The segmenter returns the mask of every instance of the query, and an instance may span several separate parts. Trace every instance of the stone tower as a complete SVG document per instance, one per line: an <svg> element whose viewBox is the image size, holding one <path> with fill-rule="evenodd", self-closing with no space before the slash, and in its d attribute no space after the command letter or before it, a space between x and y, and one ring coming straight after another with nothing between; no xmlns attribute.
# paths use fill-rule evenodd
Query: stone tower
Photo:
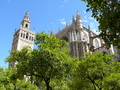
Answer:
<svg viewBox="0 0 120 90"><path fill-rule="evenodd" d="M30 46L33 50L34 40L34 32L32 31L30 31L30 22L31 24L29 15L28 10L25 14L25 15L21 23L21 24L20 28L16 31L15 31L12 44L12 50L20 50L25 46ZM9 62L9 66L14 67L15 66L15 62L11 62L10 64Z"/></svg>

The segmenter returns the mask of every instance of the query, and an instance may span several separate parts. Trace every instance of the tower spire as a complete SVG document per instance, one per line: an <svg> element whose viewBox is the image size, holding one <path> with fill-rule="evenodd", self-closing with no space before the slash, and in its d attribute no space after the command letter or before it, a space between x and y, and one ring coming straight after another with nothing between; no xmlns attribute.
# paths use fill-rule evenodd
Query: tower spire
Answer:
<svg viewBox="0 0 120 90"><path fill-rule="evenodd" d="M82 19L81 19L79 11L77 11L76 20L77 24L77 28L82 28Z"/></svg>
<svg viewBox="0 0 120 90"><path fill-rule="evenodd" d="M28 10L25 14L23 19L21 23L21 27L19 28L24 28L28 30L30 29L30 22L31 24L30 20L29 13Z"/></svg>
<svg viewBox="0 0 120 90"><path fill-rule="evenodd" d="M72 18L72 23L76 22L75 21L74 15Z"/></svg>
<svg viewBox="0 0 120 90"><path fill-rule="evenodd" d="M24 20L25 20L29 22L30 22L29 12L28 11L25 13Z"/></svg>
<svg viewBox="0 0 120 90"><path fill-rule="evenodd" d="M81 18L80 15L79 11L77 10L76 18Z"/></svg>
<svg viewBox="0 0 120 90"><path fill-rule="evenodd" d="M79 11L77 9L77 15L80 15Z"/></svg>

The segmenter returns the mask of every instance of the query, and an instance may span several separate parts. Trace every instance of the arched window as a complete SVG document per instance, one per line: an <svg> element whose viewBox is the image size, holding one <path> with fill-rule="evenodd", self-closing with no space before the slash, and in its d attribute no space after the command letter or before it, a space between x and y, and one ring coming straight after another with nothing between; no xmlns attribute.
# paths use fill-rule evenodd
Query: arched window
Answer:
<svg viewBox="0 0 120 90"><path fill-rule="evenodd" d="M26 33L26 39L28 39L28 33Z"/></svg>
<svg viewBox="0 0 120 90"><path fill-rule="evenodd" d="M68 38L66 37L65 37L62 39L68 42Z"/></svg>
<svg viewBox="0 0 120 90"><path fill-rule="evenodd" d="M95 48L99 48L99 43L97 39L95 39Z"/></svg>
<svg viewBox="0 0 120 90"><path fill-rule="evenodd" d="M17 33L18 38L19 37L19 33Z"/></svg>
<svg viewBox="0 0 120 90"><path fill-rule="evenodd" d="M88 38L86 34L87 33L83 33L82 41L83 40L85 41L88 42Z"/></svg>
<svg viewBox="0 0 120 90"><path fill-rule="evenodd" d="M32 40L33 42L33 38L32 36Z"/></svg>
<svg viewBox="0 0 120 90"><path fill-rule="evenodd" d="M25 34L23 34L23 38L25 38Z"/></svg>
<svg viewBox="0 0 120 90"><path fill-rule="evenodd" d="M31 40L31 36L29 36L29 40Z"/></svg>
<svg viewBox="0 0 120 90"><path fill-rule="evenodd" d="M21 38L23 35L23 33L21 33Z"/></svg>
<svg viewBox="0 0 120 90"><path fill-rule="evenodd" d="M28 28L28 24L26 24L25 27Z"/></svg>

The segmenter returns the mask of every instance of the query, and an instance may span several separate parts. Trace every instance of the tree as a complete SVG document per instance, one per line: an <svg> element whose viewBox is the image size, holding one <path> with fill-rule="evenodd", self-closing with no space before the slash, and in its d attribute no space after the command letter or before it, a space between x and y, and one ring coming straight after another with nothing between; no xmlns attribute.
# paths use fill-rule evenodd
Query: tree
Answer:
<svg viewBox="0 0 120 90"><path fill-rule="evenodd" d="M38 90L38 87L34 85L33 85L29 82L24 81L26 80L21 80L17 79L15 75L17 75L14 73L16 73L15 69L11 68L3 70L5 69L1 68L0 69L0 90L24 90L22 89L27 90Z"/></svg>
<svg viewBox="0 0 120 90"><path fill-rule="evenodd" d="M65 79L69 76L69 74L74 68L76 63L76 59L75 58L71 58L69 54L69 49L68 44L67 42L63 40L59 40L56 36L47 34L43 32L41 33L39 33L36 35L35 42L38 47L37 49L31 50L31 48L29 47L25 47L20 51L11 51L11 54L7 59L8 62L15 61L13 62L18 62L18 64L16 66L18 74L19 77L23 77L25 75L30 76L30 81L33 82L33 80L35 84L41 88L41 82L44 81L46 85L46 89L48 90L52 90L52 86L51 88L50 83L53 80L60 80L58 81Z"/></svg>
<svg viewBox="0 0 120 90"><path fill-rule="evenodd" d="M93 17L98 21L99 25L100 37L102 37L106 43L108 47L109 46L112 44L115 46L118 46L120 49L120 0L81 0L87 3L87 7L90 7L86 10L89 11L91 10L92 12L92 17Z"/></svg>
<svg viewBox="0 0 120 90"><path fill-rule="evenodd" d="M119 90L120 88L120 76L119 78L120 72L120 63L115 61L114 62L113 55L105 54L101 53L97 53L93 55L88 53L87 53L85 58L84 56L80 62L79 61L78 68L77 67L76 71L73 76L73 82L70 83L70 87L74 89L71 90Z"/></svg>

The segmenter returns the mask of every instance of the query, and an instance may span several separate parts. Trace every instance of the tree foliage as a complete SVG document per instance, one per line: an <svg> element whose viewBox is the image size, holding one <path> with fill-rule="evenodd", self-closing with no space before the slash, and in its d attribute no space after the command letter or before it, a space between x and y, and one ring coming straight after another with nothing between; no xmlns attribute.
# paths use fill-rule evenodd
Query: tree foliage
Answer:
<svg viewBox="0 0 120 90"><path fill-rule="evenodd" d="M41 83L43 80L46 85L46 89L48 90L52 90L52 86L51 88L50 83L53 79L61 81L62 80L66 80L66 77L69 77L69 73L72 72L72 71L76 65L76 60L75 58L71 58L69 54L69 50L68 43L66 41L60 40L53 35L45 34L47 33L41 32L43 33L39 33L36 35L35 42L38 47L37 49L31 50L31 48L29 47L25 47L20 51L11 51L11 54L7 59L8 62L14 61L19 63L16 65L18 75L21 79L24 75L30 76L30 81L35 83L37 86L41 87Z"/></svg>
<svg viewBox="0 0 120 90"><path fill-rule="evenodd" d="M34 85L33 85L29 82L24 81L26 80L21 80L16 78L16 73L15 69L11 68L3 70L5 69L1 68L0 69L0 90L38 90L38 87Z"/></svg>
<svg viewBox="0 0 120 90"><path fill-rule="evenodd" d="M76 68L76 73L74 73L73 78L73 82L71 82L70 88L71 86L72 90L119 90L120 88L120 63L115 61L114 62L113 55L105 54L101 53L97 53L93 55L88 53L88 55L87 53L85 58L84 56L80 62L79 62L77 70Z"/></svg>
<svg viewBox="0 0 120 90"><path fill-rule="evenodd" d="M102 37L109 47L111 43L112 44L119 47L120 49L120 0L81 0L87 3L87 7L90 7L86 10L89 11L91 10L92 12L92 17L93 17L98 21L99 25L100 36Z"/></svg>
<svg viewBox="0 0 120 90"><path fill-rule="evenodd" d="M14 50L16 51L11 51L11 55L6 59L9 63L10 62L12 61L17 62L16 66L13 70L13 72L10 71L3 75L5 75L11 78L7 78L3 81L9 81L13 83L5 84L0 84L0 87L4 90L4 88L9 88L9 90L13 90L10 88L16 88L18 87L22 89L27 88L36 88L32 90L37 90L37 88L33 86L34 87L31 86L30 82L33 83L39 87L39 89L46 90L119 90L120 88L120 63L115 61L114 60L113 55L102 53L91 54L89 53L86 54L86 57L82 57L82 61L77 61L77 59L75 58L71 58L69 54L69 49L68 44L66 41L60 40L53 35L51 35L47 34L43 32L37 34L35 40L36 45L38 46L37 48L32 50L30 47L25 47L20 51ZM20 81L25 78L23 76L27 75L28 82ZM0 81L3 80L2 74L0 77ZM13 74L8 74L8 73L12 73Z"/></svg>

